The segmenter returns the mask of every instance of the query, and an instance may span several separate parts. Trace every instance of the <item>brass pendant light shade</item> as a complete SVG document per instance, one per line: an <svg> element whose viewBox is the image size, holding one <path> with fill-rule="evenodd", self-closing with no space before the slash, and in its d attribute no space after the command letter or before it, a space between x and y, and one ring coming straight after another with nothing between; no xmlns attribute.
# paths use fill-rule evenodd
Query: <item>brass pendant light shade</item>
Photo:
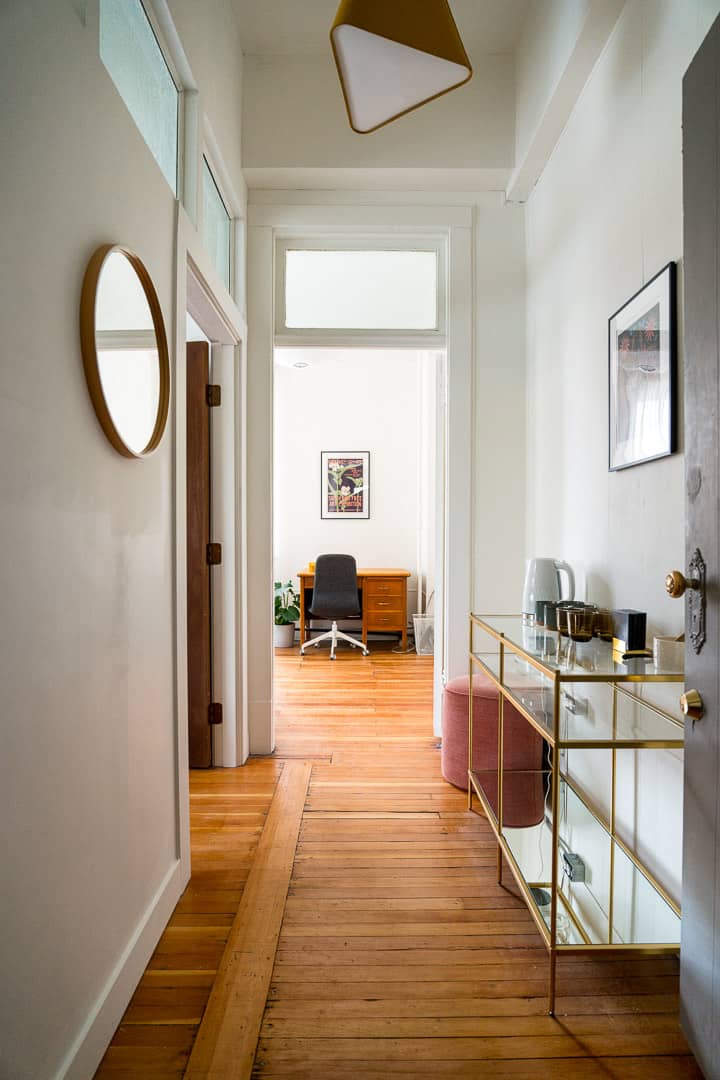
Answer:
<svg viewBox="0 0 720 1080"><path fill-rule="evenodd" d="M358 133L369 133L437 97L467 82L472 77L472 69L447 0L341 0L330 34L331 43L351 127Z"/></svg>

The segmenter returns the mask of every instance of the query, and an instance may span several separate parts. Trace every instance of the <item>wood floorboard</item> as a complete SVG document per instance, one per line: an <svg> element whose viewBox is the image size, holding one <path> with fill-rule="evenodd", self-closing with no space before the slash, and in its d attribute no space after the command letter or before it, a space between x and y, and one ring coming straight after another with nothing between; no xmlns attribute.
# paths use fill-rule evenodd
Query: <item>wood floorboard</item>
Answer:
<svg viewBox="0 0 720 1080"><path fill-rule="evenodd" d="M562 958L559 967L559 1016L547 1016L548 958L541 939L514 885L496 885L496 846L486 821L466 811L466 796L441 780L438 742L431 732L432 666L425 658L390 654L343 658L342 668L321 655L302 663L292 653L276 657L278 753L310 746L328 752L332 761L315 764L255 1063L254 1078L386 1080L391 1077L516 1078L643 1080L700 1076L678 1027L677 960L626 956ZM339 675L362 673L340 686Z"/></svg>
<svg viewBox="0 0 720 1080"><path fill-rule="evenodd" d="M439 742L432 734L432 658L401 655L374 645L368 659L342 649L333 665L321 651L300 659L297 649L276 652L276 755L251 759L243 769L196 773L191 776L192 877L96 1076L126 1080L179 1080L184 1074L212 989L226 960L278 780L286 764L309 761L311 771L279 936L265 951L268 990L252 1067L253 1080L424 1080L479 1080L698 1080L701 1076L678 1027L678 964L674 958L622 956L560 958L556 1018L547 1016L548 963L546 950L510 876L502 888L495 880L495 842L485 820L466 811L466 796L441 780ZM215 1070L196 1073L218 1080L243 1075L227 1057ZM253 996L249 971L245 993Z"/></svg>
<svg viewBox="0 0 720 1080"><path fill-rule="evenodd" d="M190 799L192 876L155 951L95 1075L100 1080L182 1080L225 951L227 939L240 902L283 765L281 761L262 759L246 769L193 771L190 777Z"/></svg>
<svg viewBox="0 0 720 1080"><path fill-rule="evenodd" d="M308 763L293 762L286 764L276 790L239 909L233 923L218 974L197 1034L185 1074L187 1080L232 1077L236 1080L247 1080L251 1074L281 926L311 770Z"/></svg>

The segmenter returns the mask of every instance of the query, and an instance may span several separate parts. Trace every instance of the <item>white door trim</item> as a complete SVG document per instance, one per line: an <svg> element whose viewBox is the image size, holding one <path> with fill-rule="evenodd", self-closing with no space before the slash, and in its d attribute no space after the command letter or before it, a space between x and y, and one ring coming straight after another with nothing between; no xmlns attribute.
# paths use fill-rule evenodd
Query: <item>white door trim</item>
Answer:
<svg viewBox="0 0 720 1080"><path fill-rule="evenodd" d="M249 734L251 754L267 754L274 749L272 694L272 624L271 609L272 561L274 280L276 240L293 234L354 231L355 235L386 233L388 237L442 235L446 240L448 289L446 413L445 512L444 545L445 551L444 632L436 643L435 733L440 734L440 694L442 680L467 671L467 618L471 594L471 434L473 347L473 263L472 211L466 207L350 205L249 205L248 210L248 319L251 329L248 341L248 455L254 466L248 478L249 512L253 524L248 539L248 617L254 631L249 646Z"/></svg>
<svg viewBox="0 0 720 1080"><path fill-rule="evenodd" d="M187 309L213 342L223 347L226 361L229 348L234 352L233 377L227 381L222 439L214 444L213 485L225 492L236 490L235 506L225 500L222 519L235 521L234 536L229 538L229 553L233 561L232 571L225 579L231 592L222 594L225 630L222 645L224 656L219 668L226 674L235 671L235 688L224 686L232 696L228 718L235 729L220 736L216 744L224 766L241 765L248 755L248 740L242 705L245 688L241 679L245 666L246 635L242 633L245 577L245 528L243 492L246 465L243 439L244 417L244 343L248 335L245 320L221 280L185 210L178 204L177 222L176 305L176 360L173 371L175 492L175 582L177 762L179 857L189 871L189 828L187 722L186 431L186 331L185 314ZM229 448L234 446L234 460L228 460Z"/></svg>

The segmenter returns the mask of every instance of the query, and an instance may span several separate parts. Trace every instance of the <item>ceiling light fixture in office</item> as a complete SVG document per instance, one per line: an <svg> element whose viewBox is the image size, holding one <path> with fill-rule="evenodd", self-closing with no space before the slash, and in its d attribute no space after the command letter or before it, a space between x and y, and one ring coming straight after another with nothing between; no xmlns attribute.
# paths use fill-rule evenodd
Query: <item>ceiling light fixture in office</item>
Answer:
<svg viewBox="0 0 720 1080"><path fill-rule="evenodd" d="M472 68L447 0L342 0L329 35L351 126L358 133L369 133L468 81L472 75Z"/></svg>

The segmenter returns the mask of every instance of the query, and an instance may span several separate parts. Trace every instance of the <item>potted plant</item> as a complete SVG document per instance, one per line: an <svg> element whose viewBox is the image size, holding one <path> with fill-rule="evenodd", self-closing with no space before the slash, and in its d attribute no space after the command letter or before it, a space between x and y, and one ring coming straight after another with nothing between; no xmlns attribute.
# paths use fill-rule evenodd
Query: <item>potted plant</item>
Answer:
<svg viewBox="0 0 720 1080"><path fill-rule="evenodd" d="M274 646L281 648L291 648L294 642L295 623L300 618L299 598L291 580L284 584L276 581L274 585Z"/></svg>

